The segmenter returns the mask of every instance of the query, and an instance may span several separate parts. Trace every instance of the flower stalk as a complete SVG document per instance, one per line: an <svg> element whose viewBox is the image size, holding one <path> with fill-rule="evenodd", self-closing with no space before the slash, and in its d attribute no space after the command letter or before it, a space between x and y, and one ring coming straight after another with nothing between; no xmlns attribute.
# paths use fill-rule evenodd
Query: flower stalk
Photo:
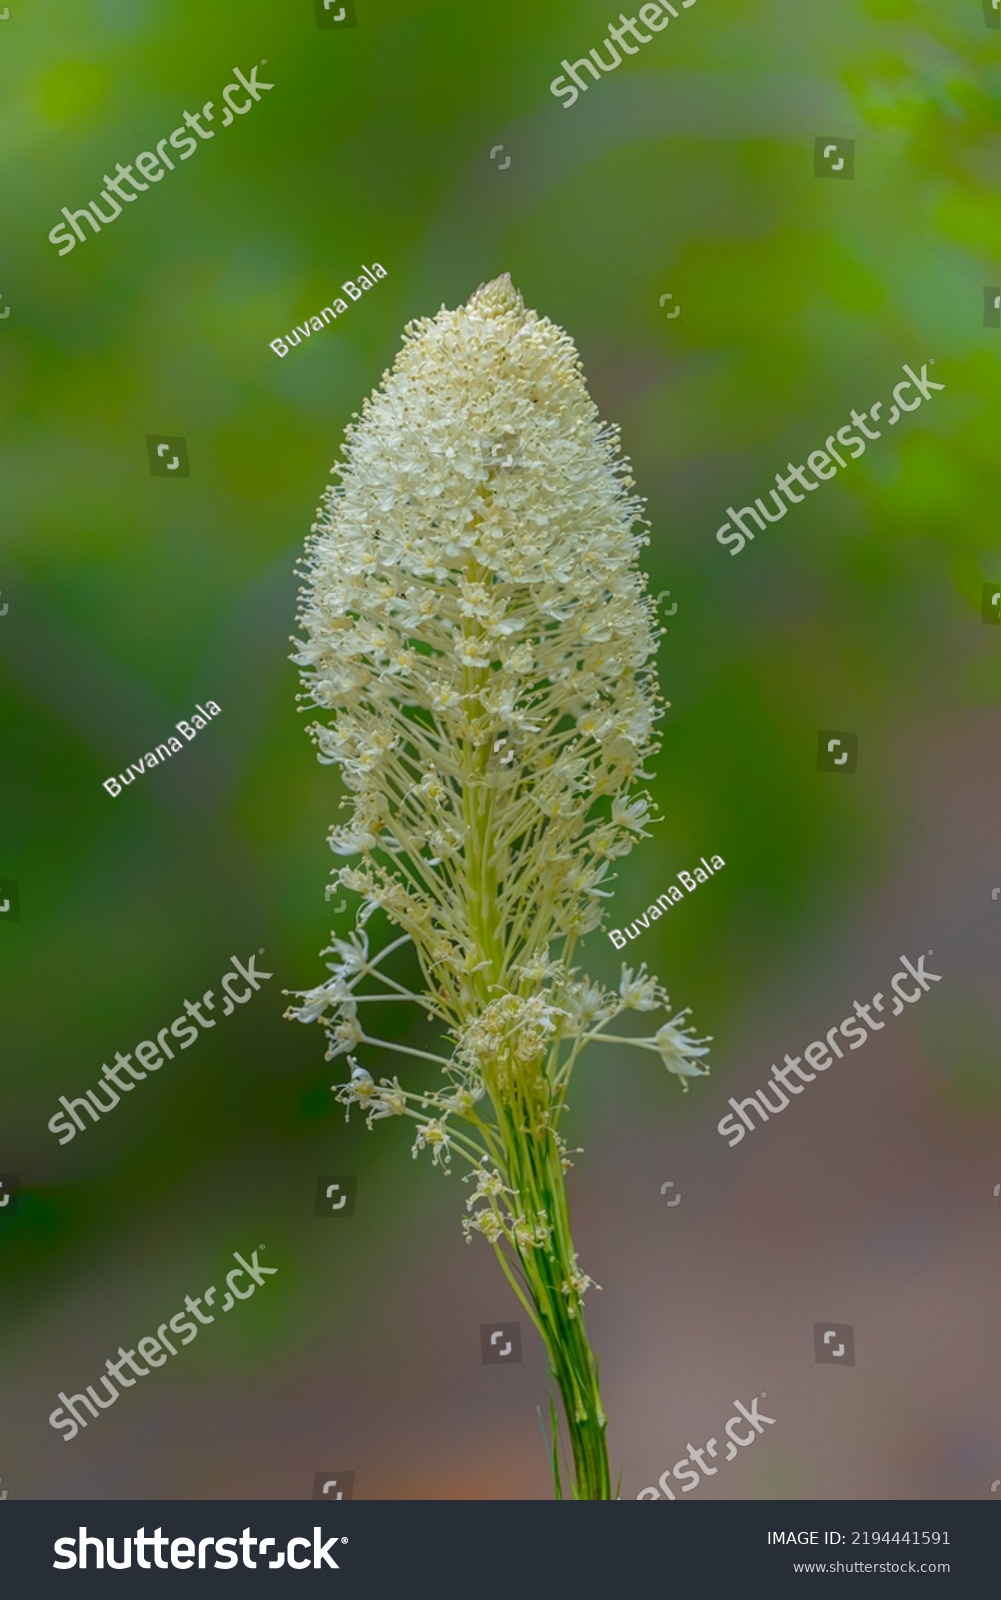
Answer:
<svg viewBox="0 0 1001 1600"><path fill-rule="evenodd" d="M576 1498L613 1498L596 1359L586 1333L582 1300L592 1281L577 1265L565 1187L572 1156L562 1131L572 1070L585 1046L600 1043L654 1052L682 1084L707 1072L708 1040L694 1038L655 977L623 967L617 992L592 983L573 964L579 940L601 925L612 865L646 834L655 813L642 784L662 711L653 665L660 629L639 563L641 510L615 430L599 422L568 335L530 310L505 277L480 289L465 306L411 326L395 365L352 426L308 543L295 653L309 704L334 716L310 727L321 761L340 767L350 819L330 832L331 849L356 863L335 869L334 884L360 896L355 929L329 946L328 979L297 996L287 1015L325 1027L328 1059L346 1055L351 1077L332 1087L346 1111L360 1105L369 1122L400 1115L415 1122L414 1156L425 1150L446 1173L457 1163L471 1183L463 1229L485 1236L542 1343L562 1406ZM424 1019L419 1043L391 1043L366 1026L384 1005L411 1003ZM390 1053L435 1065L437 1082L416 1091L359 1063L362 1049L374 1064ZM625 1013L660 1011L668 1018L647 1038L606 1031ZM372 952L367 925L380 910L401 935ZM393 959L405 946L416 960L419 981L403 983ZM555 1492L563 1491L554 1439Z"/></svg>

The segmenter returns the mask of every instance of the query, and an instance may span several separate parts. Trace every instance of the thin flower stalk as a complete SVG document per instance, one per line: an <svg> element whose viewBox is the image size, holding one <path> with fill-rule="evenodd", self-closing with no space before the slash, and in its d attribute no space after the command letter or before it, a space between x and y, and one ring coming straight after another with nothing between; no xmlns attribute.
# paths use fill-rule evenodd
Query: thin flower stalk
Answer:
<svg viewBox="0 0 1001 1600"><path fill-rule="evenodd" d="M466 1201L465 1234L484 1236L542 1341L562 1408L576 1498L613 1499L597 1361L588 1339L582 1302L593 1281L577 1263L565 1185L572 1154L562 1131L572 1070L587 1044L633 1047L656 1054L681 1084L706 1074L708 1049L647 970L623 967L617 992L591 981L573 964L580 940L601 926L617 862L644 836L656 813L643 785L664 711L653 666L660 632L639 560L646 527L616 430L602 423L586 391L576 350L564 331L530 311L506 276L480 289L465 306L410 325L398 360L352 424L307 546L295 649L319 760L340 768L347 819L330 830L330 848L344 860L331 884L359 896L354 930L324 950L329 978L296 996L288 1016L324 1027L328 1059L345 1056L350 1076L332 1087L346 1112L359 1105L368 1123L402 1115L415 1124L414 1156L426 1152L446 1174L456 1161L473 1187ZM359 1007L412 1001L427 1035L408 1045L383 1039L361 1025ZM432 1087L414 1091L360 1063L362 1052L376 1069L392 1053L439 1069ZM658 1012L667 1019L649 1037L607 1032L627 1012ZM400 934L373 951L368 927L379 911ZM420 976L410 983L383 963L406 949ZM552 1440L556 1494L561 1494L558 1439Z"/></svg>

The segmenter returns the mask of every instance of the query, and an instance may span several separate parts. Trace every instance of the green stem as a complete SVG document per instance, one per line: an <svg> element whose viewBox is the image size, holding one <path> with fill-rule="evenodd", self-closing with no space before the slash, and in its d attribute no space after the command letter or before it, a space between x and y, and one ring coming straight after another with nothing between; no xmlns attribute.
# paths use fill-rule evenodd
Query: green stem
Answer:
<svg viewBox="0 0 1001 1600"><path fill-rule="evenodd" d="M574 1497L583 1500L613 1499L606 1441L606 1419L600 1396L598 1364L587 1335L580 1294L572 1286L576 1266L561 1157L554 1133L545 1127L534 1132L523 1114L528 1107L495 1102L504 1138L506 1165L524 1223L533 1228L543 1218L550 1231L547 1244L515 1243L519 1274L546 1352L549 1369L561 1398L574 1469ZM556 1491L561 1492L556 1471Z"/></svg>

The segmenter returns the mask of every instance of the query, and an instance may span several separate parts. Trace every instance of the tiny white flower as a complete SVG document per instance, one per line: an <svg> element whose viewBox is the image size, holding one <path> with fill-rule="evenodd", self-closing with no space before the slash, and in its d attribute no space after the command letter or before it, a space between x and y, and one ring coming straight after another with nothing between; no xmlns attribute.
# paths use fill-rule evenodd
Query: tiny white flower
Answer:
<svg viewBox="0 0 1001 1600"><path fill-rule="evenodd" d="M406 1108L406 1097L397 1079L382 1079L379 1087L373 1087L369 1092L369 1104L368 1123L370 1127L373 1121L396 1115L402 1115Z"/></svg>
<svg viewBox="0 0 1001 1600"><path fill-rule="evenodd" d="M344 976L361 972L367 966L369 958L369 943L367 935L363 930L353 930L346 941L333 937L331 945L323 954L333 952L340 958L337 963L328 963L330 970Z"/></svg>
<svg viewBox="0 0 1001 1600"><path fill-rule="evenodd" d="M594 1022L611 1015L614 1005L610 1003L610 996L600 985L588 982L582 982L571 987L567 998L568 1013L573 1029L580 1032L586 1031Z"/></svg>
<svg viewBox="0 0 1001 1600"><path fill-rule="evenodd" d="M652 820L652 812L648 799L642 796L631 799L618 795L613 801L611 813L613 823L626 828L638 834L643 834L647 823Z"/></svg>
<svg viewBox="0 0 1001 1600"><path fill-rule="evenodd" d="M349 1052L363 1039L363 1031L357 1019L357 1008L351 1000L341 1005L340 1018L337 1022L328 1022L326 1027L328 1042L327 1060Z"/></svg>
<svg viewBox="0 0 1001 1600"><path fill-rule="evenodd" d="M666 1003L667 997L657 980L649 975L644 962L635 976L632 969L623 965L620 978L619 992L624 1007L641 1011L648 1011L658 1009Z"/></svg>
<svg viewBox="0 0 1001 1600"><path fill-rule="evenodd" d="M330 1085L338 1101L345 1106L345 1114L347 1119L352 1104L368 1106L375 1086L371 1075L350 1056L348 1063L352 1070L350 1080L346 1083Z"/></svg>
<svg viewBox="0 0 1001 1600"><path fill-rule="evenodd" d="M334 979L309 991L293 991L303 1002L302 1006L288 1008L284 1014L286 1018L294 1019L306 1023L314 1021L321 1017L329 1007L343 1003L350 993L340 979Z"/></svg>
<svg viewBox="0 0 1001 1600"><path fill-rule="evenodd" d="M451 1158L451 1141L444 1119L430 1119L418 1126L412 1153L415 1158L424 1147L431 1149L434 1163L441 1166L447 1165Z"/></svg>
<svg viewBox="0 0 1001 1600"><path fill-rule="evenodd" d="M461 1116L468 1117L473 1111L478 1101L482 1099L485 1092L483 1083L474 1081L470 1085L459 1088L454 1095L448 1098L443 1102L448 1109Z"/></svg>
<svg viewBox="0 0 1001 1600"><path fill-rule="evenodd" d="M699 1065L699 1059L709 1054L709 1039L698 1039L678 1025L690 1014L687 1010L677 1014L675 1018L663 1025L654 1036L654 1043L667 1070L679 1076L683 1090L687 1090L686 1078L707 1076L710 1068Z"/></svg>

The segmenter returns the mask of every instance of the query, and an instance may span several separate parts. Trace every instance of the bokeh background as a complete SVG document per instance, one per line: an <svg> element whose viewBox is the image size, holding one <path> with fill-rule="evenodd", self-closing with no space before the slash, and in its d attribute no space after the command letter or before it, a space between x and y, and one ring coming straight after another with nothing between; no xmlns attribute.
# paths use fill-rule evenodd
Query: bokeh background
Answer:
<svg viewBox="0 0 1001 1600"><path fill-rule="evenodd" d="M0 1488L13 1498L308 1498L317 1472L351 1472L363 1498L549 1497L536 1407L546 1403L545 1372L527 1331L522 1366L482 1366L479 1325L518 1315L486 1246L461 1242L462 1184L410 1159L406 1129L343 1125L318 1032L282 1021L282 990L316 983L328 932L351 925L324 897L338 779L316 763L294 702L294 567L346 423L392 359L404 325L509 270L529 303L571 331L602 413L620 424L653 525L647 560L654 593L670 589L660 671L671 708L654 786L665 821L622 867L610 921L619 927L703 853L727 867L632 945L714 1040L713 1076L683 1097L661 1068L607 1051L584 1061L574 1094L572 1197L581 1262L604 1287L590 1299L623 1494L633 1497L758 1393L776 1423L694 1497L985 1498L1001 1473L999 955L999 630L981 621L982 586L1001 575L997 450L1001 331L984 326L984 287L1001 283L1001 41L979 0L702 0L566 111L548 90L561 62L600 45L614 12L600 1L357 0L355 27L319 28L313 0L12 0L0 30L4 219L0 259L3 438L1 878L18 883L21 920L0 925L0 1170L21 1180L20 1206L0 1219ZM771 1070L929 948L943 980L923 1001L733 1151L715 1131L729 1096L751 1094ZM945 390L734 559L713 538L728 503L745 504L903 375L931 359ZM104 1365L260 1244L278 1275L68 1444L46 1422L58 1394L95 1383ZM262 993L65 1148L45 1128L59 1100L95 1084L103 1062L164 1026L239 958L264 949ZM99 234L60 259L46 233L113 171L261 60L272 91ZM113 799L101 787L210 697L222 712L182 753ZM268 347L375 260L388 275L335 325L280 360ZM826 1318L855 1327L856 1366L815 1365L812 1324ZM191 476L174 482L149 474L145 434L184 436ZM855 776L815 772L818 729L859 734ZM813 176L818 134L856 140L852 182ZM352 1217L313 1216L318 1174L358 1177ZM583 960L609 982L620 958L595 934Z"/></svg>

